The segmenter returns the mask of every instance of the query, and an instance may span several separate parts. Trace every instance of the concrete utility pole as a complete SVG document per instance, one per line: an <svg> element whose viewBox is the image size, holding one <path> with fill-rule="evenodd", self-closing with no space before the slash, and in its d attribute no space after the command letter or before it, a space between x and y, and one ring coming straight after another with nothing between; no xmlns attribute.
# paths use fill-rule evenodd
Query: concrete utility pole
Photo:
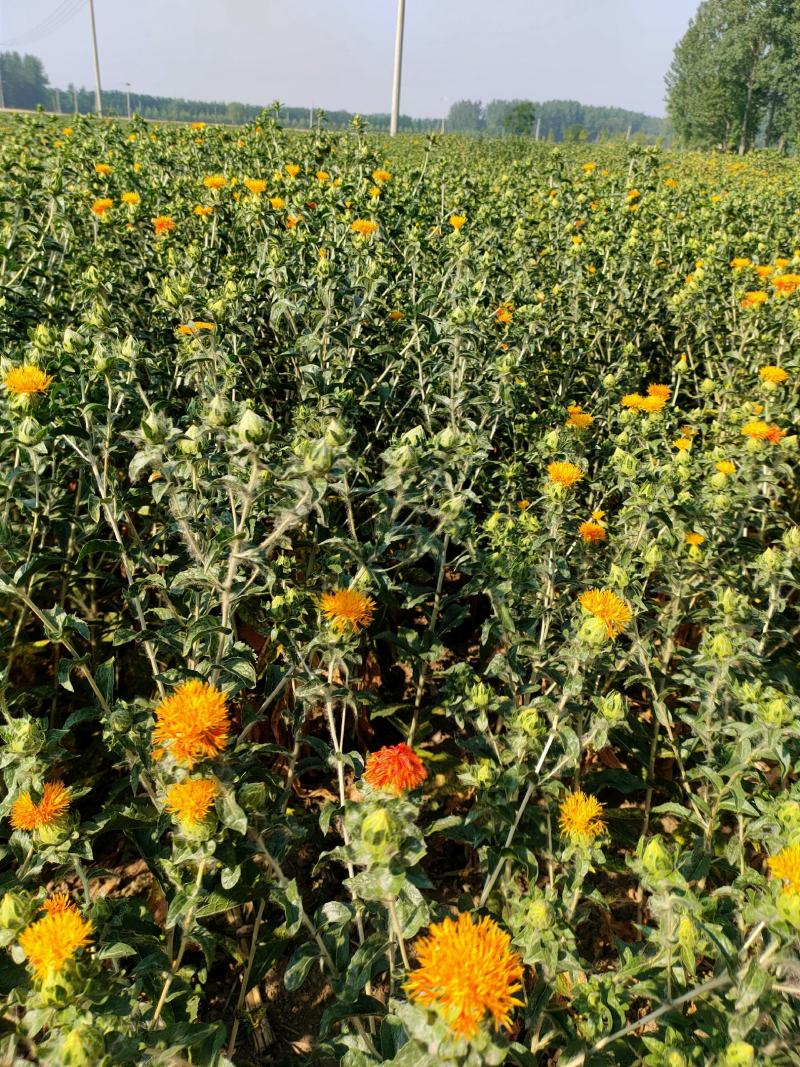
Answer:
<svg viewBox="0 0 800 1067"><path fill-rule="evenodd" d="M130 87L130 83L126 82L126 98L127 116L129 120L131 117L131 108Z"/></svg>
<svg viewBox="0 0 800 1067"><path fill-rule="evenodd" d="M4 92L3 88L2 73L2 64L0 64L0 109L5 109Z"/></svg>
<svg viewBox="0 0 800 1067"><path fill-rule="evenodd" d="M89 0L89 7L92 37L93 53L95 76L95 110L98 117L102 117L102 96L99 61L94 6L94 0Z"/></svg>
<svg viewBox="0 0 800 1067"><path fill-rule="evenodd" d="M395 48L391 114L390 125L390 136L397 135L399 117L401 82L405 5L405 0L398 0Z"/></svg>

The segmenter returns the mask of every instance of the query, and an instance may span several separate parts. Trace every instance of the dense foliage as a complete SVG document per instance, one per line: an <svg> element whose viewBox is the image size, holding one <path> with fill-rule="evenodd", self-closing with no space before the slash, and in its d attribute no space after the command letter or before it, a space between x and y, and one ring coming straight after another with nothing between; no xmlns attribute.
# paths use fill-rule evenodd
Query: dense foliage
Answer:
<svg viewBox="0 0 800 1067"><path fill-rule="evenodd" d="M740 162L629 146L556 149L530 142L286 134L267 115L238 131L27 118L7 125L0 149L0 462L0 711L2 718L0 1054L5 1062L74 1065L311 1063L369 1065L737 1065L794 1063L798 1041L800 862L797 417L800 326L800 170L769 154Z"/></svg>
<svg viewBox="0 0 800 1067"><path fill-rule="evenodd" d="M684 37L676 45L672 66L667 76L668 111L676 132L688 146L736 148L742 153L756 144L771 146L796 146L800 132L800 4L797 0L703 0Z"/></svg>
<svg viewBox="0 0 800 1067"><path fill-rule="evenodd" d="M484 133L492 136L536 134L539 139L555 142L599 141L628 136L646 142L655 140L668 134L667 123L662 119L620 108L586 105L570 100L551 100L540 103L516 100L493 100L484 105L480 101L460 100L451 105L447 121L447 128L454 132Z"/></svg>

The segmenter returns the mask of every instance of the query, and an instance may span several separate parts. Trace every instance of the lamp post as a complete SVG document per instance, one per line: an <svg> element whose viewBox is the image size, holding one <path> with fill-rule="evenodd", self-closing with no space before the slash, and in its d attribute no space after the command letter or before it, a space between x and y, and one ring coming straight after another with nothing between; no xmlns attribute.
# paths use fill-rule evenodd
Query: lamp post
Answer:
<svg viewBox="0 0 800 1067"><path fill-rule="evenodd" d="M391 116L390 121L390 136L397 135L399 115L401 83L405 6L405 0L398 0L397 13L393 80Z"/></svg>

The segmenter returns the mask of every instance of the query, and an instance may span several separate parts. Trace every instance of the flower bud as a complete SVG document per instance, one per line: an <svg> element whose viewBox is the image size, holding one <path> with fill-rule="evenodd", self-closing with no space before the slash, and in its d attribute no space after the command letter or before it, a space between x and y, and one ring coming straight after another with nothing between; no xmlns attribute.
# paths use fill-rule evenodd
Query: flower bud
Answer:
<svg viewBox="0 0 800 1067"><path fill-rule="evenodd" d="M700 390L703 394L708 395L714 392L715 387L715 383L709 378L705 378L700 385Z"/></svg>
<svg viewBox="0 0 800 1067"><path fill-rule="evenodd" d="M488 686L480 682L472 686L468 686L466 690L467 695L473 708L478 709L485 709L489 707L494 696L493 690Z"/></svg>
<svg viewBox="0 0 800 1067"><path fill-rule="evenodd" d="M800 803L796 800L788 800L781 804L777 811L777 815L780 822L784 828L790 831L800 830Z"/></svg>
<svg viewBox="0 0 800 1067"><path fill-rule="evenodd" d="M102 1032L93 1028L85 1027L72 1028L60 1046L58 1063L65 1067L97 1067L102 1062L105 1055L105 1041Z"/></svg>
<svg viewBox="0 0 800 1067"><path fill-rule="evenodd" d="M704 646L704 650L709 657L721 661L729 660L734 654L734 645L727 633L720 632L715 634L703 642Z"/></svg>
<svg viewBox="0 0 800 1067"><path fill-rule="evenodd" d="M672 873L674 866L672 857L659 836L655 836L647 844L642 855L642 868L650 877L659 878L664 877Z"/></svg>
<svg viewBox="0 0 800 1067"><path fill-rule="evenodd" d="M773 548L767 548L756 560L756 565L760 572L766 575L770 575L774 574L781 569L782 563L782 554L779 549Z"/></svg>
<svg viewBox="0 0 800 1067"><path fill-rule="evenodd" d="M548 451L553 452L558 449L559 435L559 430L551 430L544 436L544 444Z"/></svg>
<svg viewBox="0 0 800 1067"><path fill-rule="evenodd" d="M6 892L0 900L0 931L6 931L17 932L30 922L35 910L29 893L23 890Z"/></svg>
<svg viewBox="0 0 800 1067"><path fill-rule="evenodd" d="M206 424L213 429L217 429L226 425L231 421L233 414L233 405L225 398L216 394L212 399L206 410L205 417Z"/></svg>
<svg viewBox="0 0 800 1067"><path fill-rule="evenodd" d="M202 450L202 444L204 433L202 427L193 424L189 426L184 435L178 442L178 447L181 453L188 455L198 455Z"/></svg>
<svg viewBox="0 0 800 1067"><path fill-rule="evenodd" d="M651 542L647 547L643 553L643 561L652 569L659 565L664 557L660 547L656 542Z"/></svg>
<svg viewBox="0 0 800 1067"><path fill-rule="evenodd" d="M624 590L629 583L629 577L626 571L616 564L612 564L609 572L608 583L614 589Z"/></svg>
<svg viewBox="0 0 800 1067"><path fill-rule="evenodd" d="M155 444L160 444L164 442L172 430L172 424L170 419L151 409L147 414L142 421L140 426L143 436Z"/></svg>
<svg viewBox="0 0 800 1067"><path fill-rule="evenodd" d="M755 1050L753 1046L747 1042L743 1041L734 1041L727 1046L724 1053L724 1067L752 1067L755 1062Z"/></svg>
<svg viewBox="0 0 800 1067"><path fill-rule="evenodd" d="M625 719L627 712L627 705L625 699L621 693L615 691L597 699L596 703L598 711L606 721L612 724L619 723Z"/></svg>
<svg viewBox="0 0 800 1067"><path fill-rule="evenodd" d="M602 384L605 389L609 389L613 388L616 384L616 378L614 374L608 373L610 374L606 374L602 380Z"/></svg>
<svg viewBox="0 0 800 1067"><path fill-rule="evenodd" d="M538 710L532 705L527 705L519 710L516 721L519 729L523 734L529 737L535 734L539 727L540 722Z"/></svg>
<svg viewBox="0 0 800 1067"><path fill-rule="evenodd" d="M444 450L448 450L457 446L461 441L462 434L457 430L451 427L445 427L436 437L437 444Z"/></svg>
<svg viewBox="0 0 800 1067"><path fill-rule="evenodd" d="M268 428L267 422L250 408L245 407L240 416L235 428L235 432L242 443L259 443L266 439Z"/></svg>
<svg viewBox="0 0 800 1067"><path fill-rule="evenodd" d="M327 444L331 446L342 446L346 444L350 438L350 434L346 428L339 420L331 419L328 424L324 432L324 439Z"/></svg>
<svg viewBox="0 0 800 1067"><path fill-rule="evenodd" d="M526 914L526 921L528 926L533 930L537 932L542 932L550 928L553 922L553 911L547 901L541 898L536 898L530 902Z"/></svg>
<svg viewBox="0 0 800 1067"><path fill-rule="evenodd" d="M584 620L581 625L578 632L578 638L592 648L598 649L606 645L609 641L609 637L605 623L602 620L595 617L591 617Z"/></svg>
<svg viewBox="0 0 800 1067"><path fill-rule="evenodd" d="M729 477L725 474L720 472L716 472L707 479L712 488L719 489L725 488Z"/></svg>
<svg viewBox="0 0 800 1067"><path fill-rule="evenodd" d="M796 929L800 929L800 893L784 890L779 895L777 899L777 909L782 919L787 922Z"/></svg>
<svg viewBox="0 0 800 1067"><path fill-rule="evenodd" d="M800 553L800 526L793 526L783 533L782 542L787 551L792 554Z"/></svg>
<svg viewBox="0 0 800 1067"><path fill-rule="evenodd" d="M0 729L0 734L8 747L9 751L17 754L34 755L43 748L46 740L45 733L40 720L31 718L26 716L13 720L5 726Z"/></svg>

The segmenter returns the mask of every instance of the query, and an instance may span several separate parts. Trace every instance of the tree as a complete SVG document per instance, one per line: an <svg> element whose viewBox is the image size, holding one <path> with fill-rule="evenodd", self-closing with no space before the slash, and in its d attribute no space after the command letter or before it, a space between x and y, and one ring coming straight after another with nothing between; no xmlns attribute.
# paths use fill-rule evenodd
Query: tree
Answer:
<svg viewBox="0 0 800 1067"><path fill-rule="evenodd" d="M520 101L512 106L505 114L503 118L503 127L506 133L516 136L524 136L533 134L536 111L534 104L529 101Z"/></svg>
<svg viewBox="0 0 800 1067"><path fill-rule="evenodd" d="M21 55L16 52L1 52L0 57L0 74L2 78L4 102L5 107L33 110L38 106L48 107L51 102L48 86L48 80L41 60L31 55Z"/></svg>
<svg viewBox="0 0 800 1067"><path fill-rule="evenodd" d="M677 132L686 144L707 147L714 145L744 153L761 137L766 145L797 131L800 117L800 72L796 53L800 38L800 0L704 0L675 50L672 64L666 77L668 113Z"/></svg>
<svg viewBox="0 0 800 1067"><path fill-rule="evenodd" d="M461 100L454 103L450 108L447 120L447 129L456 132L477 132L483 129L483 121L482 106L480 101Z"/></svg>

